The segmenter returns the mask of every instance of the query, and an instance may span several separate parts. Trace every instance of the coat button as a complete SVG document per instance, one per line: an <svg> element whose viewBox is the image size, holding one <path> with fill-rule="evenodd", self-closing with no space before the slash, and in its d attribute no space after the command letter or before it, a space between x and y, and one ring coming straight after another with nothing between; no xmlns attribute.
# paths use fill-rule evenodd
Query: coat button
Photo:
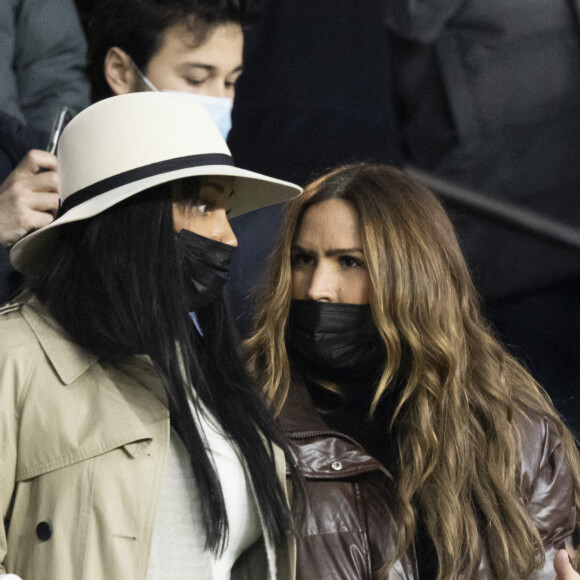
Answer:
<svg viewBox="0 0 580 580"><path fill-rule="evenodd" d="M39 540L46 541L50 539L52 535L52 530L50 524L47 522L40 522L36 528L36 534Z"/></svg>
<svg viewBox="0 0 580 580"><path fill-rule="evenodd" d="M335 461L331 463L331 468L336 471L340 471L343 467L342 463L339 461Z"/></svg>

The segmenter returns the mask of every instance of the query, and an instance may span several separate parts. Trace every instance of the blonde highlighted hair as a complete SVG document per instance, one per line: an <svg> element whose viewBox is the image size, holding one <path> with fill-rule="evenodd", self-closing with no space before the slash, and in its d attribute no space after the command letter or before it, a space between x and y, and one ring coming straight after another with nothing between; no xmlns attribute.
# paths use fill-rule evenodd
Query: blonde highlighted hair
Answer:
<svg viewBox="0 0 580 580"><path fill-rule="evenodd" d="M557 429L574 478L577 513L580 506L580 461L573 436L564 425L545 392L493 336L481 313L479 301L449 218L433 194L392 167L361 163L338 168L309 185L301 196L289 203L284 226L272 259L253 334L245 344L245 354L272 407L279 413L291 386L292 372L284 342L292 288L291 249L303 215L310 206L328 199L341 199L351 204L360 218L362 243L372 288L371 305L374 320L386 346L387 360L369 412L373 414L383 395L392 388L405 352L405 379L391 425L384 425L385 437L395 437L398 460L396 517L400 526L395 560L403 555L415 537L418 516L422 518L438 554L440 580L472 578L480 562L482 540L496 578L525 578L545 561L540 535L527 514L517 486L521 441L514 414L546 417Z"/></svg>

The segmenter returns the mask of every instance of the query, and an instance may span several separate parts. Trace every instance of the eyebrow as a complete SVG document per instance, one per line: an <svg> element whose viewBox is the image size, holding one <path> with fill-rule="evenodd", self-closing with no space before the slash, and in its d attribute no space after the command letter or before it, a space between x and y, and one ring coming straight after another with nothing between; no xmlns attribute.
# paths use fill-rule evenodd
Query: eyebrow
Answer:
<svg viewBox="0 0 580 580"><path fill-rule="evenodd" d="M363 254L364 253L362 249L360 248L352 247L354 248L346 248L330 250L326 252L325 253L326 256L332 256L345 253L359 253Z"/></svg>
<svg viewBox="0 0 580 580"><path fill-rule="evenodd" d="M215 73L217 69L215 66L201 63L184 63L179 66L179 70L185 72L190 69L201 69L206 71L210 73ZM230 74L242 71L244 65L240 65L229 73Z"/></svg>
<svg viewBox="0 0 580 580"><path fill-rule="evenodd" d="M225 191L225 187L221 183L209 180L208 181L204 181L201 186L207 186L211 187L215 189L220 193L224 193Z"/></svg>
<svg viewBox="0 0 580 580"><path fill-rule="evenodd" d="M214 72L217 68L211 65L207 65L200 63L183 63L179 66L179 70L185 72L190 69L194 68L195 69L201 69L205 70L209 72Z"/></svg>
<svg viewBox="0 0 580 580"><path fill-rule="evenodd" d="M206 181L201 185L204 187L208 186L213 188L216 190L218 194L223 194L226 192L226 188L220 183L213 181ZM235 191L233 185L231 190L228 194L228 199L232 197L234 195Z"/></svg>
<svg viewBox="0 0 580 580"><path fill-rule="evenodd" d="M326 251L324 255L327 257L331 257L337 255L347 253L359 253L364 254L364 251L360 248L355 247L351 248L339 248ZM307 253L317 253L312 250L309 250L299 245L292 245L292 251L301 251Z"/></svg>

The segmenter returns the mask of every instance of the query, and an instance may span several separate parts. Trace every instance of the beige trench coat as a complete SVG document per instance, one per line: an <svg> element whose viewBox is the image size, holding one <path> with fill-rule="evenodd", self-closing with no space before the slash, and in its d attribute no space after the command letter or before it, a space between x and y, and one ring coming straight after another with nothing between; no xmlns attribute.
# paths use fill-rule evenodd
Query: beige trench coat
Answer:
<svg viewBox="0 0 580 580"><path fill-rule="evenodd" d="M107 366L68 340L62 330L36 301L24 305L11 305L0 309L0 507L6 525L0 527L0 573L16 573L26 580L145 580L147 571L158 497L169 440L169 415L162 386L146 359L134 358L119 366ZM247 550L238 561L232 573L232 580L293 579L295 574L295 544L290 537L281 545L275 546L263 539ZM276 464L280 481L285 482L284 454L276 448Z"/></svg>

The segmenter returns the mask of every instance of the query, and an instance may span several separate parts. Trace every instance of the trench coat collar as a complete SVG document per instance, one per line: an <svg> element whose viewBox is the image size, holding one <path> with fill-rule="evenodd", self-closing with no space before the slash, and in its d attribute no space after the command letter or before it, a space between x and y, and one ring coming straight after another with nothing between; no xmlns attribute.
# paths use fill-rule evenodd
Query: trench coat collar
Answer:
<svg viewBox="0 0 580 580"><path fill-rule="evenodd" d="M45 307L34 295L22 305L21 314L35 335L40 345L61 381L65 385L69 385L81 376L94 364L99 360L98 356L88 351L72 341L57 321L50 315ZM151 358L145 355L135 355L116 362L118 367L125 370L134 376L138 376L143 385L155 395L163 404L167 407L167 397L160 381L157 376Z"/></svg>
<svg viewBox="0 0 580 580"><path fill-rule="evenodd" d="M99 358L95 355L90 353L70 340L63 329L49 314L46 309L36 297L32 297L22 306L21 313L35 335L39 343L63 384L69 385L88 370Z"/></svg>
<svg viewBox="0 0 580 580"><path fill-rule="evenodd" d="M145 357L129 357L108 370L98 363L98 357L89 353L71 341L38 300L32 299L20 306L20 313L36 338L55 374L55 378L66 388L76 380L83 389L67 388L57 394L50 387L50 380L34 393L34 404L28 404L21 417L22 432L28 435L21 439L18 465L16 471L16 480L23 480L91 458L117 448L122 448L133 458L140 456L150 448L154 437L152 426L160 422L168 424L169 414L162 384L151 362ZM70 413L83 411L82 421L69 421ZM36 426L43 423L42 438L36 436ZM47 415L55 419L46 422ZM143 389L134 389L137 384Z"/></svg>

